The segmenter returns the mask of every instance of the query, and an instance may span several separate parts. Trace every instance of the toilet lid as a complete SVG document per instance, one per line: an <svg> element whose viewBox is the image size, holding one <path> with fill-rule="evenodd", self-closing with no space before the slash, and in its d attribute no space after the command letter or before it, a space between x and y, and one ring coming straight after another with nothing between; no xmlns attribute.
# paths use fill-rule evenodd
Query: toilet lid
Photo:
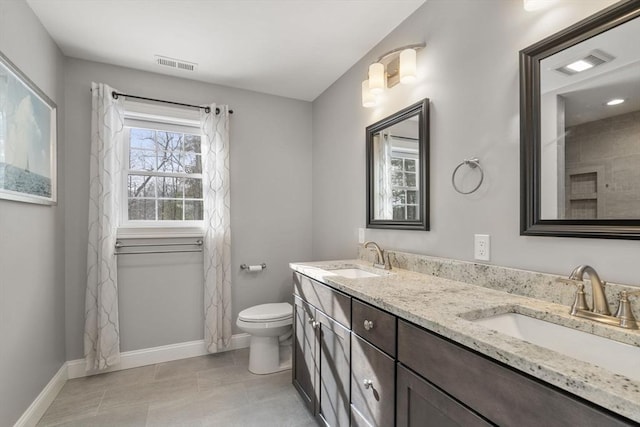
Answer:
<svg viewBox="0 0 640 427"><path fill-rule="evenodd" d="M265 321L274 321L287 319L292 317L292 306L288 303L270 303L268 304L262 304L251 307L244 310L239 313L239 318L244 321L252 321L256 322Z"/></svg>

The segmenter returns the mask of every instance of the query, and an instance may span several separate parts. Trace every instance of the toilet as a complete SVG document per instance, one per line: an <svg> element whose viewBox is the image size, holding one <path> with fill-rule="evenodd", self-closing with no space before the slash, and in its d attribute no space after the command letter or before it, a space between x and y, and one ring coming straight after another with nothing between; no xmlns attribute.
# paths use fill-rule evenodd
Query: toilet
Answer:
<svg viewBox="0 0 640 427"><path fill-rule="evenodd" d="M293 309L290 303L269 303L253 306L240 312L236 324L241 330L251 335L250 344L249 371L255 374L267 374L289 369L291 365L290 357L291 349L286 347L292 334ZM281 347L284 347L282 356Z"/></svg>

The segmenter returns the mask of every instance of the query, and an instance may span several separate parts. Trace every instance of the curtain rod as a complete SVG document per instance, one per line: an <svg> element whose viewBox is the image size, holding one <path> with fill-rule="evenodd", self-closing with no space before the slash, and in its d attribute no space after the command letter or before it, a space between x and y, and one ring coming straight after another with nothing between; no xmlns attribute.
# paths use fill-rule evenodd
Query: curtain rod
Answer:
<svg viewBox="0 0 640 427"><path fill-rule="evenodd" d="M164 103L181 106L194 108L205 109L205 112L208 113L210 112L210 107L205 107L197 105L182 103L171 101L157 99L138 96L115 92L117 91L112 91L112 97L117 100L119 96L124 96L130 98L156 102ZM215 110L216 115L220 113L220 109L216 107L216 112ZM229 110L229 114L233 114L233 110Z"/></svg>

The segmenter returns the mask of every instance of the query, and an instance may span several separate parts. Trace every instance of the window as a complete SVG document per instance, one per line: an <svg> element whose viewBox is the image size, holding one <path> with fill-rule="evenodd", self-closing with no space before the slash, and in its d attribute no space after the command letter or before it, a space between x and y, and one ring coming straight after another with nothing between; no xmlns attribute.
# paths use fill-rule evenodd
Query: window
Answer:
<svg viewBox="0 0 640 427"><path fill-rule="evenodd" d="M160 107L135 103L126 103L123 179L124 183L124 195L122 215L124 228L133 228L202 227L204 206L203 191L201 140L199 122L194 115L171 107Z"/></svg>
<svg viewBox="0 0 640 427"><path fill-rule="evenodd" d="M414 220L419 219L418 214L418 210L419 198L417 182L417 167L418 159L413 156L408 156L401 154L392 152L391 159L392 179L391 177L392 198L393 220Z"/></svg>

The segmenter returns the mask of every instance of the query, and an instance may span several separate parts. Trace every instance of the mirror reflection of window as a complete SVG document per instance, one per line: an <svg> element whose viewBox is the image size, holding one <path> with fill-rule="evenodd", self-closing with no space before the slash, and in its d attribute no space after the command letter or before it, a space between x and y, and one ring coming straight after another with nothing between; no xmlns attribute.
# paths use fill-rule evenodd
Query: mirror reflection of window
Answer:
<svg viewBox="0 0 640 427"><path fill-rule="evenodd" d="M413 117L406 120L375 134L373 138L374 150L374 181L376 198L375 203L376 219L411 220L419 220L419 181L418 176L419 168L418 121Z"/></svg>
<svg viewBox="0 0 640 427"><path fill-rule="evenodd" d="M640 52L637 42L640 38L640 18L636 18L542 60L540 65L541 123L541 219L640 219L640 112Z"/></svg>

